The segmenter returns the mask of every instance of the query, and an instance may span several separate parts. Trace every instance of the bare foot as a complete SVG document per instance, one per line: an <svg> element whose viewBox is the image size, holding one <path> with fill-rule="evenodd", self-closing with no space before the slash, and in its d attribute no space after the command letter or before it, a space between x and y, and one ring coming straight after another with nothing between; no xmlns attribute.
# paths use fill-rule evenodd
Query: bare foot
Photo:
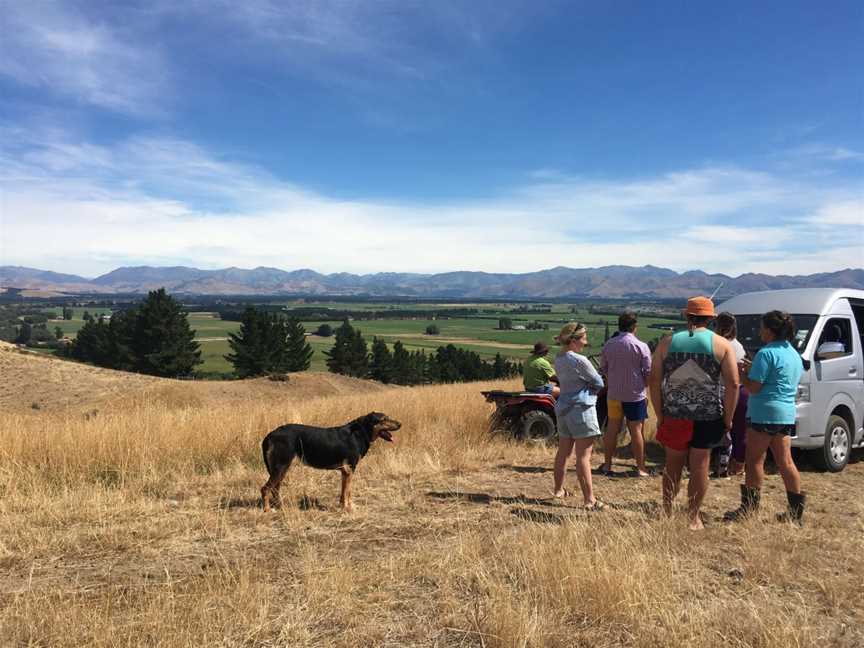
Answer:
<svg viewBox="0 0 864 648"><path fill-rule="evenodd" d="M697 515L694 520L692 518L688 526L689 530L694 531L700 531L705 529L704 525L700 516Z"/></svg>
<svg viewBox="0 0 864 648"><path fill-rule="evenodd" d="M553 497L557 499L562 499L571 496L572 494L568 489L563 488L553 493Z"/></svg>

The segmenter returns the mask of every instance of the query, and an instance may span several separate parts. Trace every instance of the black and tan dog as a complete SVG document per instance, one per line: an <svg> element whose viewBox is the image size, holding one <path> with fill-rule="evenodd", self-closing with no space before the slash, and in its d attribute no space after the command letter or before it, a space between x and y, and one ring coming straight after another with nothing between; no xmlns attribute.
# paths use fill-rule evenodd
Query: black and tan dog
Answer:
<svg viewBox="0 0 864 648"><path fill-rule="evenodd" d="M263 458L270 477L261 489L262 505L265 512L269 511L271 497L278 501L280 485L294 459L298 458L303 464L320 469L341 470L342 480L340 503L346 512L352 511L351 492L351 479L359 461L368 451L375 439L379 437L389 442L393 440L392 433L402 427L399 422L381 413L373 412L337 427L322 428L298 424L287 424L273 430L262 441Z"/></svg>

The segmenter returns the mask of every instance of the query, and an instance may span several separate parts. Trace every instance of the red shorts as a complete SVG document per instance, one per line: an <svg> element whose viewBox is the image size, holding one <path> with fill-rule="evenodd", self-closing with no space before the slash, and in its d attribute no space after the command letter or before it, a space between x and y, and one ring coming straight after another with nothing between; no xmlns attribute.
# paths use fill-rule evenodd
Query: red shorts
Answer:
<svg viewBox="0 0 864 648"><path fill-rule="evenodd" d="M681 419L664 418L663 422L658 429L656 438L664 447L681 452L685 452L691 447L701 449L710 449L723 445L723 438L725 434L725 426L722 419L710 421L696 421Z"/></svg>

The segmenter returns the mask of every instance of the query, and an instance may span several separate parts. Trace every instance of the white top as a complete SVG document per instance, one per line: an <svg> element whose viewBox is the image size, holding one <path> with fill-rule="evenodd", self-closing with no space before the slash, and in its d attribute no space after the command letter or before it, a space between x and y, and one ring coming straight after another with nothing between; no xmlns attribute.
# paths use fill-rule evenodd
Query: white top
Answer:
<svg viewBox="0 0 864 648"><path fill-rule="evenodd" d="M736 363L741 361L746 357L746 352L743 346L737 339L729 340L736 357Z"/></svg>

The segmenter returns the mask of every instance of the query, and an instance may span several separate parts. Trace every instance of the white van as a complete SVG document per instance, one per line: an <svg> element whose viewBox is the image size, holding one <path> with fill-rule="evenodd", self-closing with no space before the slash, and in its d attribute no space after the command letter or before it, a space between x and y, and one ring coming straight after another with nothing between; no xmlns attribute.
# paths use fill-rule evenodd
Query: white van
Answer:
<svg viewBox="0 0 864 648"><path fill-rule="evenodd" d="M735 315L738 329L738 338L751 358L762 345L759 333L761 315L774 309L790 313L794 318L798 331L793 344L802 356L804 370L798 390L796 432L792 439L792 446L813 450L818 463L829 471L839 472L847 465L852 447L864 447L864 324L864 290L807 288L746 293L730 299L717 306L717 312L727 311Z"/></svg>

